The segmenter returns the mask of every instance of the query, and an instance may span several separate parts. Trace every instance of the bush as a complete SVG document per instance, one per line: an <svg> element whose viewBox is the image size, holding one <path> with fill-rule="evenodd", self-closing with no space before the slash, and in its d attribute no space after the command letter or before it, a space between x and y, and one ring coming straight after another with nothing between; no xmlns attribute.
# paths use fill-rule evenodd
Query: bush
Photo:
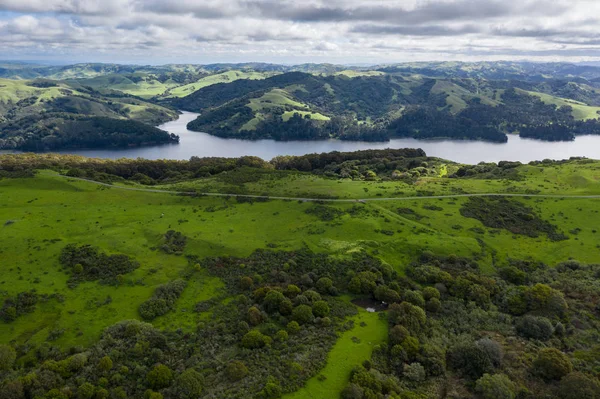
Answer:
<svg viewBox="0 0 600 399"><path fill-rule="evenodd" d="M113 363L112 359L108 356L103 356L105 357L101 358L98 364L98 369L101 371L106 372L112 369L113 365Z"/></svg>
<svg viewBox="0 0 600 399"><path fill-rule="evenodd" d="M291 334L294 334L300 331L301 328L298 322L294 321L292 321L288 323L286 327L287 331Z"/></svg>
<svg viewBox="0 0 600 399"><path fill-rule="evenodd" d="M231 362L227 365L226 372L227 377L229 380L234 382L242 379L248 375L248 370L246 366L243 362L235 360Z"/></svg>
<svg viewBox="0 0 600 399"><path fill-rule="evenodd" d="M400 304L392 304L389 308L389 319L392 324L400 324L406 327L411 333L418 334L424 329L426 322L426 315L424 309L407 302L403 302Z"/></svg>
<svg viewBox="0 0 600 399"><path fill-rule="evenodd" d="M485 352L495 367L499 367L501 365L503 356L503 351L501 345L497 342L489 338L483 338L476 342L476 345Z"/></svg>
<svg viewBox="0 0 600 399"><path fill-rule="evenodd" d="M561 379L559 387L558 395L560 399L600 399L600 382L594 378L578 372L574 372L567 375Z"/></svg>
<svg viewBox="0 0 600 399"><path fill-rule="evenodd" d="M401 344L410 334L409 332L404 326L400 325L395 325L389 332L389 337L390 343L392 346L397 344Z"/></svg>
<svg viewBox="0 0 600 399"><path fill-rule="evenodd" d="M404 372L403 370L404 377L412 381L416 382L420 382L425 380L426 375L424 367L419 363L413 363L404 366Z"/></svg>
<svg viewBox="0 0 600 399"><path fill-rule="evenodd" d="M427 287L423 289L423 297L427 300L431 300L429 299L435 298L439 300L441 297L439 290L433 287Z"/></svg>
<svg viewBox="0 0 600 399"><path fill-rule="evenodd" d="M312 309L314 316L319 317L324 317L328 315L330 311L330 309L328 303L324 301L318 301L313 304Z"/></svg>
<svg viewBox="0 0 600 399"><path fill-rule="evenodd" d="M268 336L263 335L260 331L256 330L252 330L244 335L242 339L242 346L249 349L258 349L270 344L271 340Z"/></svg>
<svg viewBox="0 0 600 399"><path fill-rule="evenodd" d="M160 285L156 288L152 297L140 305L139 310L140 315L146 320L152 320L157 317L168 313L175 305L176 300L178 299L183 292L187 284L183 279L177 279L162 285Z"/></svg>
<svg viewBox="0 0 600 399"><path fill-rule="evenodd" d="M168 387L171 383L173 379L173 374L169 367L161 364L157 364L147 375L147 379L149 386L153 389L159 390Z"/></svg>
<svg viewBox="0 0 600 399"><path fill-rule="evenodd" d="M117 276L126 274L138 268L140 264L132 258L125 255L108 255L99 248L89 245L78 246L73 244L69 244L62 249L59 260L62 265L72 269L70 280L75 282L83 280L101 280L109 282L116 282Z"/></svg>
<svg viewBox="0 0 600 399"><path fill-rule="evenodd" d="M177 377L176 384L176 390L179 397L193 399L197 398L201 394L203 387L203 377L200 373L193 369L187 369L181 374Z"/></svg>
<svg viewBox="0 0 600 399"><path fill-rule="evenodd" d="M82 399L90 399L94 396L95 389L94 385L93 385L88 382L84 383L78 387L77 392L77 398Z"/></svg>
<svg viewBox="0 0 600 399"><path fill-rule="evenodd" d="M514 383L504 374L498 374L492 375L488 374L484 374L484 376L477 380L475 390L485 399L513 399L516 397L515 392L516 388Z"/></svg>
<svg viewBox="0 0 600 399"><path fill-rule="evenodd" d="M551 322L547 318L541 317L529 316L525 316L518 321L516 327L517 332L522 336L531 339L536 339L544 341L549 339L553 335L554 329Z"/></svg>
<svg viewBox="0 0 600 399"><path fill-rule="evenodd" d="M537 358L533 364L534 372L546 380L558 380L572 371L572 364L566 355L554 348L545 348L540 351Z"/></svg>
<svg viewBox="0 0 600 399"><path fill-rule="evenodd" d="M307 305L300 305L293 309L292 318L300 324L305 324L310 323L314 320L314 316L311 307Z"/></svg>
<svg viewBox="0 0 600 399"><path fill-rule="evenodd" d="M16 354L15 350L11 347L7 345L0 345L0 371L4 371L12 369L14 363L16 359Z"/></svg>
<svg viewBox="0 0 600 399"><path fill-rule="evenodd" d="M362 399L364 394L364 390L358 385L354 383L350 383L343 390L341 395L342 399Z"/></svg>
<svg viewBox="0 0 600 399"><path fill-rule="evenodd" d="M446 357L447 363L450 368L460 372L464 375L471 378L476 379L480 378L484 374L490 372L493 370L492 362L486 352L481 348L473 343L466 343L454 346L448 351Z"/></svg>

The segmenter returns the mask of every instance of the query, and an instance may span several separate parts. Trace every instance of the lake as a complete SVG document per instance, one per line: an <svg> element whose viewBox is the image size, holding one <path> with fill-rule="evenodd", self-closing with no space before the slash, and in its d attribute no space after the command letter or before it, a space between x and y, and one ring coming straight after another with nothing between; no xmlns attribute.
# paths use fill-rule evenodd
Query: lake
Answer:
<svg viewBox="0 0 600 399"><path fill-rule="evenodd" d="M159 128L180 136L180 144L117 150L81 150L59 151L59 153L77 154L89 157L108 158L123 158L170 159L186 160L193 156L204 157L238 157L246 155L257 156L267 161L279 155L299 155L337 151L345 152L368 149L403 148L422 148L428 155L451 160L462 163L475 164L481 161L494 162L505 160L527 162L546 159L567 159L573 156L582 156L600 160L600 136L579 136L574 142L547 142L529 139L523 139L515 135L509 135L507 143L493 143L477 141L443 140L417 140L408 138L394 139L384 143L379 143L333 140L280 142L272 140L259 140L255 141L219 138L208 134L189 131L186 127L187 123L196 118L198 114L183 112L178 120L162 124Z"/></svg>

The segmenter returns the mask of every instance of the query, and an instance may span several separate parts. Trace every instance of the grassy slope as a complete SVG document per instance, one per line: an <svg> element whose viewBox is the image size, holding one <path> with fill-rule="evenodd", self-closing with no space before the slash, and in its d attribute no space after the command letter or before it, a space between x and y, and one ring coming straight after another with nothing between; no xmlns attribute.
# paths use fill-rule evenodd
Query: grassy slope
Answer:
<svg viewBox="0 0 600 399"><path fill-rule="evenodd" d="M314 377L307 382L304 388L292 394L285 395L283 399L303 399L338 398L347 383L352 368L370 358L374 346L383 343L387 340L387 320L380 318L378 313L370 313L362 309L354 319L354 328L342 334L329 354L326 367L318 374L327 378L323 381L319 381L318 377Z"/></svg>
<svg viewBox="0 0 600 399"><path fill-rule="evenodd" d="M165 94L165 97L184 97L202 88L219 83L229 83L240 79L261 80L273 75L272 74L259 72L249 72L233 70L205 77L196 82L171 89L169 92Z"/></svg>
<svg viewBox="0 0 600 399"><path fill-rule="evenodd" d="M554 104L558 106L571 106L573 110L572 114L575 119L579 120L598 119L600 116L600 107L590 106L584 103L569 99L565 99L553 96L547 94L529 91L518 90L518 91L539 97L544 103L549 104Z"/></svg>
<svg viewBox="0 0 600 399"><path fill-rule="evenodd" d="M310 115L312 119L324 121L331 119L327 116L310 110L309 106L294 99L286 90L280 89L273 89L260 97L251 99L247 106L254 111L256 116L244 125L240 130L253 130L260 121L275 108L286 107L291 107L295 110L285 112L282 117L284 121L290 120L294 113L298 113L302 115Z"/></svg>
<svg viewBox="0 0 600 399"><path fill-rule="evenodd" d="M175 112L161 106L132 98L94 98L87 93L76 89L65 82L59 82L58 86L45 88L29 86L30 81L0 79L0 112L3 107L10 108L19 101L33 97L37 98L33 105L23 106L17 106L17 113L20 117L30 114L36 114L47 108L46 102L59 98L67 97L71 98L71 106L78 109L78 113L116 118L124 118L125 116L114 111L109 103L120 104L126 109L126 117L145 123L153 123L156 118L156 114L169 114L173 119L177 116Z"/></svg>
<svg viewBox="0 0 600 399"><path fill-rule="evenodd" d="M151 98L162 94L169 89L177 87L177 82L168 81L164 83L154 79L144 80L136 83L129 79L125 76L120 74L112 74L108 75L99 76L80 82L83 84L98 90L103 89L108 89L120 91L124 93L134 95L143 98ZM81 83L77 81L73 81L76 83Z"/></svg>
<svg viewBox="0 0 600 399"><path fill-rule="evenodd" d="M446 103L452 113L457 113L467 108L468 106L467 102L475 98L479 98L483 104L494 106L498 105L499 102L489 98L486 96L480 93L475 94L460 86L447 80L438 80L433 87L431 91L432 94L437 94L442 93L447 95Z"/></svg>

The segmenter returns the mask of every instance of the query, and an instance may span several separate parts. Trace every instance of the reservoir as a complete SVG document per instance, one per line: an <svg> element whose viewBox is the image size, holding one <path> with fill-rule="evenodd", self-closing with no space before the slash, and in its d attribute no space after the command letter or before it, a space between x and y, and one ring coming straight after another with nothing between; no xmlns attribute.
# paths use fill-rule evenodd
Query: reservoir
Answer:
<svg viewBox="0 0 600 399"><path fill-rule="evenodd" d="M468 164L476 164L482 161L489 162L497 162L502 160L527 162L546 159L567 159L574 156L581 156L594 159L600 159L600 136L579 136L573 142L548 142L521 138L516 135L509 135L507 143L494 143L478 141L444 140L419 140L408 138L393 139L382 143L332 140L306 141L290 141L258 140L254 141L215 137L209 134L190 131L186 128L187 123L196 118L198 114L183 111L178 120L162 124L159 128L180 136L180 144L138 148L101 150L77 150L59 151L59 153L77 154L89 157L110 158L133 158L186 160L193 156L204 157L238 157L248 155L257 156L265 160L269 160L279 155L300 155L336 151L345 152L370 149L401 148L421 148L429 155Z"/></svg>

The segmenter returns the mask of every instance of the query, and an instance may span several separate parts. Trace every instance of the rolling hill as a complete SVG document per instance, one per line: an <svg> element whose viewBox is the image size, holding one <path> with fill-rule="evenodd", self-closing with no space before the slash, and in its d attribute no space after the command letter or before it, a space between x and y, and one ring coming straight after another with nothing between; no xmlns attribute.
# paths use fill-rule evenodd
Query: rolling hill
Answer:
<svg viewBox="0 0 600 399"><path fill-rule="evenodd" d="M173 110L116 92L102 94L89 88L71 85L63 81L39 80L14 80L0 79L0 149L33 149L38 150L68 148L122 146L167 143L177 140L167 133L151 126L177 118L177 113Z"/></svg>

